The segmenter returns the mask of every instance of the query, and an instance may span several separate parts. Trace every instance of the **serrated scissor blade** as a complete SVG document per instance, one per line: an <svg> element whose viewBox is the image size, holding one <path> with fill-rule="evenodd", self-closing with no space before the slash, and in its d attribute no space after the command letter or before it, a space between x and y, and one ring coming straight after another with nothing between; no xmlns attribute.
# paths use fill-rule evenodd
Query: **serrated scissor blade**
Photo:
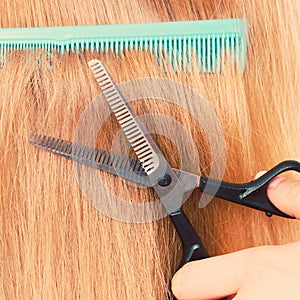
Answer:
<svg viewBox="0 0 300 300"><path fill-rule="evenodd" d="M99 60L91 60L89 65L112 111L115 115L121 127L142 165L145 171L148 175L154 172L158 168L160 163L155 143L151 141L151 139L144 126L135 115L128 103L112 80L107 71Z"/></svg>
<svg viewBox="0 0 300 300"><path fill-rule="evenodd" d="M37 133L30 133L29 138L29 142L33 145L43 149L86 165L93 168L106 171L119 176L127 180L147 186L151 186L149 179L141 164L138 160L102 150L86 146L68 141Z"/></svg>
<svg viewBox="0 0 300 300"><path fill-rule="evenodd" d="M94 59L89 62L89 66L91 69L100 88L112 111L116 117L124 133L148 176L150 181L164 206L166 210L169 214L179 209L183 202L185 189L176 174L166 160L158 147L149 134L139 118L132 109L128 102L122 94L105 68L100 61Z"/></svg>

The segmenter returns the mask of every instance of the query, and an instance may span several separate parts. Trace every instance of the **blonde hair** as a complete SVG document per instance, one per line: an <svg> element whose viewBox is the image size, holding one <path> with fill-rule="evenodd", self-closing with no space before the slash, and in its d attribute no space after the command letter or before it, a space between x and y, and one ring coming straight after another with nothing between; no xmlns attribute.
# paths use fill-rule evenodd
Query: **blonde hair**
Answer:
<svg viewBox="0 0 300 300"><path fill-rule="evenodd" d="M163 102L158 99L143 99L132 104L139 114L160 113L174 119L188 130L198 150L201 172L207 175L213 164L223 163L226 154L225 180L235 182L250 181L258 170L271 168L283 159L300 159L298 142L300 128L299 91L297 87L297 72L299 68L298 34L299 14L297 2L267 1L223 1L219 4L209 1L179 1L168 4L164 1L43 1L31 1L26 2L10 1L2 3L0 26L5 27L72 25L139 22L237 17L246 17L249 27L249 46L245 73L241 73L228 62L224 74L203 74L194 69L189 72L175 72L168 66L168 72L161 68L150 53L128 51L118 59L111 53L100 54L85 52L65 55L53 54L51 65L44 51L13 51L0 71L2 97L0 109L1 115L1 182L0 186L1 204L1 258L2 262L0 295L2 299L66 299L165 299L168 292L170 279L180 260L180 243L168 218L146 223L128 223L113 219L95 209L78 186L71 162L28 145L28 135L31 130L72 141L81 115L100 92L86 63L92 58L101 58L117 83L141 77L160 77L181 83L199 93L209 104L221 125L226 143L226 151L219 161L212 162L209 142L193 113L199 103L183 97L178 105ZM299 239L299 226L296 222L276 217L268 218L262 213L216 199L200 210L198 206L200 192L196 191L184 205L184 209L212 256L262 244L280 244ZM139 189L103 172L101 176L113 194L127 197L131 202L154 201L155 193L148 189ZM96 142L98 148L110 150L112 146L112 137L116 132L116 121L111 117L103 123ZM172 141L161 134L153 136L174 168L181 167L178 153ZM176 128L165 128L166 135L176 136ZM110 198L103 193L100 200L109 203ZM182 141L188 155L189 144ZM190 111L182 109L184 103Z"/></svg>

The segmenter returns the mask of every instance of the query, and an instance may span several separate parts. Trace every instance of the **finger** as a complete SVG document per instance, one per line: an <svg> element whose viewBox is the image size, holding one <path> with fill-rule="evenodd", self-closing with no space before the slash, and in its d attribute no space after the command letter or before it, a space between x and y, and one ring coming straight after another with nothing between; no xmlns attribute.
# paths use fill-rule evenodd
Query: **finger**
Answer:
<svg viewBox="0 0 300 300"><path fill-rule="evenodd" d="M279 209L283 212L296 218L300 219L300 180L288 180L278 176L270 182L267 192L268 197L273 204Z"/></svg>
<svg viewBox="0 0 300 300"><path fill-rule="evenodd" d="M215 257L209 258L203 260L191 262L180 269L175 275L172 281L172 289L175 296L179 299L183 299L187 300L192 299L215 299L224 297L230 295L236 294L238 290L244 281L245 273L252 253L251 249L248 249L237 252Z"/></svg>

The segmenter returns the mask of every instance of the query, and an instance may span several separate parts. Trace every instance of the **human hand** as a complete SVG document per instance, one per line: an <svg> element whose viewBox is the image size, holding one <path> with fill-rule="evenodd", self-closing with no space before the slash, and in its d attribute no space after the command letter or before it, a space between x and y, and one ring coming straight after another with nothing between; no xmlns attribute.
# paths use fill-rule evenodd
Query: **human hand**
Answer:
<svg viewBox="0 0 300 300"><path fill-rule="evenodd" d="M278 246L267 246L252 248L229 254L189 263L179 270L175 275L172 282L172 289L175 296L179 299L191 300L202 299L217 299L227 296L233 295L230 299L239 300L261 299L265 300L300 299L300 242ZM277 208L294 217L300 220L300 181L288 180L278 176L269 185L267 193L270 200Z"/></svg>
<svg viewBox="0 0 300 300"><path fill-rule="evenodd" d="M300 300L300 242L277 246L265 246L252 248L224 255L191 262L182 267L175 275L172 282L172 290L176 298L188 300L219 299L226 296L235 295L229 299L240 300Z"/></svg>

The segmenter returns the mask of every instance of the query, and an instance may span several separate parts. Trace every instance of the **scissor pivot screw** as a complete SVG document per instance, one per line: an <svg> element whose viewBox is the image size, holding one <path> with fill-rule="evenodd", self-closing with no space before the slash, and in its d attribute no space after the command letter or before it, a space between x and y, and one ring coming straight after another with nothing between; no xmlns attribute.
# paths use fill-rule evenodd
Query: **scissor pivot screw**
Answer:
<svg viewBox="0 0 300 300"><path fill-rule="evenodd" d="M171 182L172 180L170 176L171 175L165 174L163 176L159 178L158 183L160 186L165 187L169 185Z"/></svg>

